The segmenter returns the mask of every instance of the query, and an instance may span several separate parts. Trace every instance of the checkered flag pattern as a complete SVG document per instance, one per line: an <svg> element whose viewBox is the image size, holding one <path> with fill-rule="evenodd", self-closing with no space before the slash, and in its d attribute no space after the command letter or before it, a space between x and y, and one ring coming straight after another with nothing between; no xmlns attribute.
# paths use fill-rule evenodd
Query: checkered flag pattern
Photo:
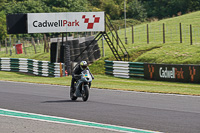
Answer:
<svg viewBox="0 0 200 133"><path fill-rule="evenodd" d="M82 18L84 19L84 23L87 23L88 24L87 29L93 29L94 25L94 23L99 23L100 19L100 17L97 17L94 15L93 14L94 22L89 22L89 18L86 18L86 15L83 15Z"/></svg>

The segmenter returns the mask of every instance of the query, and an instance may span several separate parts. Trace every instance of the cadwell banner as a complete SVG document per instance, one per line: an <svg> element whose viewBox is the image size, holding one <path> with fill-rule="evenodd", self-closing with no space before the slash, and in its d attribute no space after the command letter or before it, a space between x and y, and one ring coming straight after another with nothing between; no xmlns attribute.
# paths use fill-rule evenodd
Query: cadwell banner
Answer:
<svg viewBox="0 0 200 133"><path fill-rule="evenodd" d="M145 79L157 80L164 81L168 81L183 82L187 82L200 83L200 65L177 65L159 64L151 64L145 63L144 66L144 75Z"/></svg>
<svg viewBox="0 0 200 133"><path fill-rule="evenodd" d="M28 13L27 15L28 29L28 33L41 33L60 32L82 32L99 31L103 31L105 30L104 13L105 12L68 12L66 13Z"/></svg>

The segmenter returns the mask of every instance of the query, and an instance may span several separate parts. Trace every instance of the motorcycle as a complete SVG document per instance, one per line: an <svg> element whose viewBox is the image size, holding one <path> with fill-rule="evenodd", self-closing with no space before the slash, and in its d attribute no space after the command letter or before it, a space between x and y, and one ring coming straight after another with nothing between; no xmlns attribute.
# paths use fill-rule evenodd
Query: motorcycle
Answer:
<svg viewBox="0 0 200 133"><path fill-rule="evenodd" d="M89 71L87 70L83 70L85 71L82 71L80 75L76 75L74 76L79 76L80 78L75 84L75 86L74 84L75 91L70 88L70 96L71 100L75 101L75 99L76 101L78 97L82 97L83 102L84 101L87 101L89 96L89 90L91 85L92 79L92 77Z"/></svg>

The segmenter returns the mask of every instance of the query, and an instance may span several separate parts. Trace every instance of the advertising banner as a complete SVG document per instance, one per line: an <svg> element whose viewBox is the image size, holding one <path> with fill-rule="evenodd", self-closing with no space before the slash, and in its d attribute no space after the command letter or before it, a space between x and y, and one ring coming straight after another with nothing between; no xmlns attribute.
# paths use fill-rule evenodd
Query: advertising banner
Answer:
<svg viewBox="0 0 200 133"><path fill-rule="evenodd" d="M105 12L68 12L66 13L29 13L27 14L28 26L28 33L41 33L60 32L82 32L99 31L103 31L105 30L104 13Z"/></svg>
<svg viewBox="0 0 200 133"><path fill-rule="evenodd" d="M183 82L187 82L200 83L200 66L198 65L177 65L159 64L151 64L145 63L144 68L144 77L147 79L157 80L164 81L168 81Z"/></svg>

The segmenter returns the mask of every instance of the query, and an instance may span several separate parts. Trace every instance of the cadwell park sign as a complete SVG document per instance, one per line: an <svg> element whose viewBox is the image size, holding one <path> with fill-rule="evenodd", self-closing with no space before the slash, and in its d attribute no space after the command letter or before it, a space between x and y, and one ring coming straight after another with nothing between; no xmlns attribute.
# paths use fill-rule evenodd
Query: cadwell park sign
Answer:
<svg viewBox="0 0 200 133"><path fill-rule="evenodd" d="M104 23L104 12L70 12L68 13L29 13L27 14L28 26L28 33L39 33L58 32L78 32L97 31L103 31L105 30Z"/></svg>
<svg viewBox="0 0 200 133"><path fill-rule="evenodd" d="M37 13L17 14L8 14L7 17L7 28L8 34L32 33L44 33L65 32L78 32L105 31L105 13L103 12L65 12L61 13Z"/></svg>
<svg viewBox="0 0 200 133"><path fill-rule="evenodd" d="M161 64L153 64L145 63L144 66L144 75L145 79L157 80L162 81L166 81L183 82L200 83L200 66L198 65L185 65Z"/></svg>

